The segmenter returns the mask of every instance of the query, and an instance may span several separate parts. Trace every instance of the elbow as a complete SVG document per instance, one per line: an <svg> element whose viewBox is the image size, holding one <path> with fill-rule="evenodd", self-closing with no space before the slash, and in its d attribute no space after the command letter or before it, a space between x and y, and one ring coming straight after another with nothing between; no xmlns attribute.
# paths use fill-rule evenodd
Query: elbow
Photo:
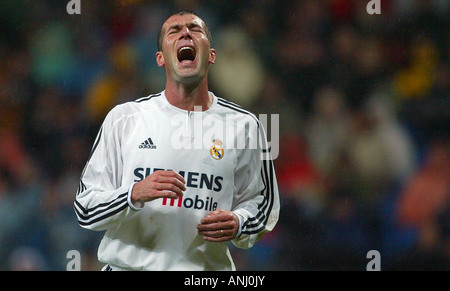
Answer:
<svg viewBox="0 0 450 291"><path fill-rule="evenodd" d="M77 208L75 203L74 208L74 210L79 226L85 229L95 231L101 231L106 230L102 227L102 223L98 223L97 221L91 219L91 217Z"/></svg>
<svg viewBox="0 0 450 291"><path fill-rule="evenodd" d="M107 230L104 228L100 225L94 223L92 224L88 224L81 221L78 221L78 223L82 228L93 231L102 231Z"/></svg>

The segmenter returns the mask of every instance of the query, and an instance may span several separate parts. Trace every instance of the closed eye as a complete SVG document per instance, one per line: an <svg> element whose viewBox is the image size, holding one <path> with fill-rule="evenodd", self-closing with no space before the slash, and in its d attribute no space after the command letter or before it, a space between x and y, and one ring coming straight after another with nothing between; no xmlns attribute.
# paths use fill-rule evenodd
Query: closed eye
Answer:
<svg viewBox="0 0 450 291"><path fill-rule="evenodd" d="M195 23L190 23L186 25L188 29L192 32L200 33L204 33L204 32L203 28L199 25ZM169 27L167 31L168 36L169 35L178 33L182 30L183 26L181 25L174 25L170 27Z"/></svg>
<svg viewBox="0 0 450 291"><path fill-rule="evenodd" d="M188 25L189 30L196 32L203 32L203 31L202 27L197 24L193 23L192 23Z"/></svg>
<svg viewBox="0 0 450 291"><path fill-rule="evenodd" d="M167 32L167 34L173 34L179 32L181 30L181 26L179 25L175 25L170 27L169 28Z"/></svg>

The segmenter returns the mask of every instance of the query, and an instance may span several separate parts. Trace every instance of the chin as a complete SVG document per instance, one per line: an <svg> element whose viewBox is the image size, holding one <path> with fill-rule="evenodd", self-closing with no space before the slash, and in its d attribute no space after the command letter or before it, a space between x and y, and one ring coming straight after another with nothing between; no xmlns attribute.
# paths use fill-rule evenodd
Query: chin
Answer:
<svg viewBox="0 0 450 291"><path fill-rule="evenodd" d="M175 79L179 80L181 82L193 82L201 80L201 79L206 75L197 69L188 69L184 68L180 70L177 70Z"/></svg>

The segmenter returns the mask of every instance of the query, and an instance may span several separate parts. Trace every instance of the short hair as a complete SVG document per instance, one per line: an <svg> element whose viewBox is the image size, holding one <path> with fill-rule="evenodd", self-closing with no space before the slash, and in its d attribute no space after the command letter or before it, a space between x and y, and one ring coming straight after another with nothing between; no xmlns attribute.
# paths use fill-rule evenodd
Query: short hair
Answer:
<svg viewBox="0 0 450 291"><path fill-rule="evenodd" d="M172 14L168 17L166 19L161 26L161 27L158 34L157 43L157 47L158 51L162 51L162 43L163 41L162 28L165 22L171 17L175 15L186 15L191 14L196 16L200 18L200 16L194 12L189 10L182 10ZM209 41L210 45L211 48L213 43L213 42L211 33L208 27L203 19L202 19L204 26L205 32Z"/></svg>

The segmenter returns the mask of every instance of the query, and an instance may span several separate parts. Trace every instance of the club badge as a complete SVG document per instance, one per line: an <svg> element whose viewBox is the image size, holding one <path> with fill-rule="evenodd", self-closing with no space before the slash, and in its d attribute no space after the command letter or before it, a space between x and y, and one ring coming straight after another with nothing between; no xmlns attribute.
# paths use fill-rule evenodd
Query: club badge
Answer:
<svg viewBox="0 0 450 291"><path fill-rule="evenodd" d="M212 147L210 149L210 153L213 158L217 160L219 160L223 158L224 154L223 144L221 140L219 139L215 139L214 138Z"/></svg>

